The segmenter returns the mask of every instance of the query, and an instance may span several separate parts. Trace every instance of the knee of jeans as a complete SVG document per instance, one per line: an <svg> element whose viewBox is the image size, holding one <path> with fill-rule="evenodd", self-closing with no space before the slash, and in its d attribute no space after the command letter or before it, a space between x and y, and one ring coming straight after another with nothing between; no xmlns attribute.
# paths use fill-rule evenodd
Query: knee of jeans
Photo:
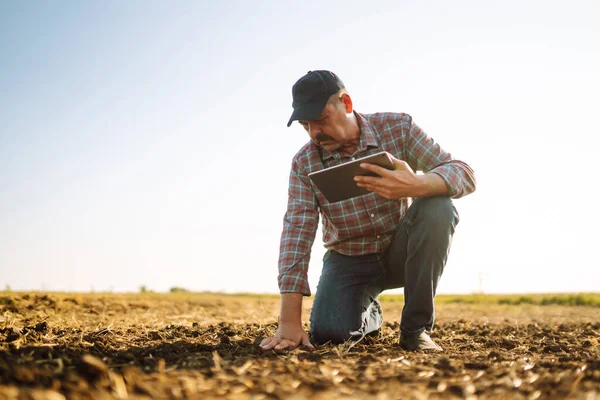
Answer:
<svg viewBox="0 0 600 400"><path fill-rule="evenodd" d="M338 344L342 343L351 338L350 332L356 331L356 329L351 329L347 327L342 327L330 325L315 323L311 321L310 335L313 342L317 344L324 344L330 342L334 344Z"/></svg>
<svg viewBox="0 0 600 400"><path fill-rule="evenodd" d="M437 197L421 198L421 202L417 219L419 218L429 223L437 226L444 227L450 226L455 227L459 220L457 211L456 210L451 199L445 196L435 196Z"/></svg>

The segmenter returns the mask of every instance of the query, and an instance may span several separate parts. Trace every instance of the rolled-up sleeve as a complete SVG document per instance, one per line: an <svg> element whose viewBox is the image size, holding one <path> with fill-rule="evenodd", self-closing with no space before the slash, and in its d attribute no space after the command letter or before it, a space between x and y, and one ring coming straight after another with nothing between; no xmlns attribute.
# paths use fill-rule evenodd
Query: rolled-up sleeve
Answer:
<svg viewBox="0 0 600 400"><path fill-rule="evenodd" d="M409 115L408 127L405 131L405 161L416 171L422 171L425 173L435 173L441 177L445 182L448 188L448 196L454 198L459 198L467 195L475 191L476 187L476 179L473 169L465 162L452 158L451 154L443 150L441 146L430 137L417 125L413 121Z"/></svg>
<svg viewBox="0 0 600 400"><path fill-rule="evenodd" d="M308 297L311 293L307 276L311 250L315 237L319 221L318 201L306 177L300 171L298 163L295 159L290 172L287 210L284 217L280 246L280 251L278 267L279 271L278 282L280 293L287 293L291 292L300 293Z"/></svg>

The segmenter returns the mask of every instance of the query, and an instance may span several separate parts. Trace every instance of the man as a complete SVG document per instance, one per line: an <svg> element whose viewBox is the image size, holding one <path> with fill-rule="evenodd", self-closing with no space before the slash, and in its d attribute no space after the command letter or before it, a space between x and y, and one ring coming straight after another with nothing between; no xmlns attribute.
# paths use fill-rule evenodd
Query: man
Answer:
<svg viewBox="0 0 600 400"><path fill-rule="evenodd" d="M408 114L394 113L361 114L353 110L352 100L342 81L331 71L310 71L295 83L292 89L294 110L287 126L297 120L308 133L310 140L293 158L290 176L288 204L281 238L278 281L281 294L281 308L278 329L274 336L264 339L260 345L263 350L291 348L302 344L312 348L311 340L302 327L301 319L302 297L311 295L306 273L320 215L323 220L323 240L327 251L323 260L323 268L310 316L310 336L315 343L340 343L349 339L358 340L379 330L383 322L382 312L377 297L383 290L404 287L405 303L401 319L400 345L407 350L442 350L429 336L434 322L434 299L437 285L445 264L458 217L451 200L474 192L476 183L473 171L466 163L454 159L420 129ZM355 177L356 184L367 189L369 194L330 204L307 177L309 173L382 151L390 152L396 169L392 171L370 164L362 164L363 168L376 173L376 177ZM415 171L424 171L418 176Z"/></svg>

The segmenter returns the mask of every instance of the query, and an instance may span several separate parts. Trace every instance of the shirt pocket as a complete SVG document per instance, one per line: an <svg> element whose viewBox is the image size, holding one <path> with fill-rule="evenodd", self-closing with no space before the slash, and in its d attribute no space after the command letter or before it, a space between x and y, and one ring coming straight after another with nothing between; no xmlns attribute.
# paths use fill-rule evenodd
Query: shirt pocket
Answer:
<svg viewBox="0 0 600 400"><path fill-rule="evenodd" d="M324 222L325 234L328 239L341 240L373 233L373 221L364 205L373 201L372 196L378 196L374 193L369 194L338 202L332 203L324 203L321 208ZM333 237L328 236L333 235Z"/></svg>

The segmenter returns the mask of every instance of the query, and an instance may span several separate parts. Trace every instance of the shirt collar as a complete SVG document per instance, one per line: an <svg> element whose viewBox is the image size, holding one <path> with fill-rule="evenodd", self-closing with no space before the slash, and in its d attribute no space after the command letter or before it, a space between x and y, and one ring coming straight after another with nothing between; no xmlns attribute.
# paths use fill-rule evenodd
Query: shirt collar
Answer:
<svg viewBox="0 0 600 400"><path fill-rule="evenodd" d="M365 151L369 147L379 147L379 143L377 135L375 131L372 126L364 116L364 115L354 111L360 130L360 134L359 143L357 148L357 152L361 152ZM322 158L323 160L327 160L333 157L333 152L328 152L321 147L318 148L321 150Z"/></svg>

